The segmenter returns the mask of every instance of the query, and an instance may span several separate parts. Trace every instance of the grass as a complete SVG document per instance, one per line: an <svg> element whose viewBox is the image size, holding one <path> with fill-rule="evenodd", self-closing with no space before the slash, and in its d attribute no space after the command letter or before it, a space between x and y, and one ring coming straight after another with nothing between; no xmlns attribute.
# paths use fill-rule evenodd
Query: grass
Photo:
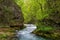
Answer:
<svg viewBox="0 0 60 40"><path fill-rule="evenodd" d="M40 27L36 30L47 31L55 30L55 28L48 26L42 26Z"/></svg>
<svg viewBox="0 0 60 40"><path fill-rule="evenodd" d="M49 31L57 29L51 26L47 26L39 23L38 25L37 23L37 27L36 31Z"/></svg>

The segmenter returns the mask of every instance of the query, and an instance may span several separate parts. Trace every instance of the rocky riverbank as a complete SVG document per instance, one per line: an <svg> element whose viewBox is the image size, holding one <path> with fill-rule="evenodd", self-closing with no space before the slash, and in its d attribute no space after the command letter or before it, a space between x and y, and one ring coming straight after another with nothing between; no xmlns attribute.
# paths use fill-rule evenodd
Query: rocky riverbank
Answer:
<svg viewBox="0 0 60 40"><path fill-rule="evenodd" d="M53 39L54 40L60 40L60 30L56 30L46 31L40 31L42 30L38 31L35 30L33 33L37 34L36 35L44 37Z"/></svg>
<svg viewBox="0 0 60 40"><path fill-rule="evenodd" d="M18 28L0 28L0 40L16 40L17 36L16 38L16 31L14 31Z"/></svg>

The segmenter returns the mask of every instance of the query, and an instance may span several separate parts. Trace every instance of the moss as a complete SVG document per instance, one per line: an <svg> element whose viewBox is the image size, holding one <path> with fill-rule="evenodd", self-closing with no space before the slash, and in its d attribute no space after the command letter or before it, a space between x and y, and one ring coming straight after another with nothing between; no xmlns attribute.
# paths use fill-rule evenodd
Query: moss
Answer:
<svg viewBox="0 0 60 40"><path fill-rule="evenodd" d="M11 25L15 25L13 26L18 25L22 26L20 24L24 25L23 24L23 20L24 22L23 18L24 20L21 9L14 1L15 0L2 0L2 2L0 2L0 27L5 26L5 27L8 26L9 27Z"/></svg>
<svg viewBox="0 0 60 40"><path fill-rule="evenodd" d="M0 28L0 40L11 40L15 38L16 36L16 32L14 28Z"/></svg>
<svg viewBox="0 0 60 40"><path fill-rule="evenodd" d="M58 40L57 39L59 40L60 38L60 30L55 29L54 31L54 27L52 30L38 30L38 29L33 32L35 34L43 37L50 38L54 40Z"/></svg>

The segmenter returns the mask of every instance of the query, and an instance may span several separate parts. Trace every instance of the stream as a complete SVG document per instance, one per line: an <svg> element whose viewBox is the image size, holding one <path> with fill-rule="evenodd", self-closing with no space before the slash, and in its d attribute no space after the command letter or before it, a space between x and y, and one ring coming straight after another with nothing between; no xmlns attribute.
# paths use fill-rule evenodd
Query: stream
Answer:
<svg viewBox="0 0 60 40"><path fill-rule="evenodd" d="M46 39L36 35L31 33L33 31L36 29L36 26L32 24L23 24L27 27L24 29L19 31L17 35L19 40L48 40L50 39Z"/></svg>

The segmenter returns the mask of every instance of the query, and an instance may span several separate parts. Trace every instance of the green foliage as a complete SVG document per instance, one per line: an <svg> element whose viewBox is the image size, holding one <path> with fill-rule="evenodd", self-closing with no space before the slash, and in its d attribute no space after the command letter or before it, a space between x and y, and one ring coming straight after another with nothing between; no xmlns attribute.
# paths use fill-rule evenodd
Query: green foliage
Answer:
<svg viewBox="0 0 60 40"><path fill-rule="evenodd" d="M50 26L48 25L48 26L47 25L42 25L41 20L42 20L44 19L47 18L47 19L50 19L54 21L58 21L59 22L58 18L59 19L60 15L59 14L57 15L57 14L55 14L55 12L60 10L60 6L59 5L60 4L60 1L59 0L55 0L55 1L54 0L19 0L15 2L20 6L21 6L24 17L24 21L25 23L29 23L29 22L35 22L36 25L38 26L39 29L41 27L41 30L52 30L53 29L52 26ZM49 21L48 21L48 24L49 24ZM57 3L57 2L59 2ZM43 26L45 26L43 27ZM52 15L52 16L51 15ZM55 15L56 15L56 16ZM59 17L58 17L59 16ZM56 19L55 18L56 18ZM55 19L55 20L54 19ZM54 25L55 25L55 24ZM47 27L46 26L47 26ZM45 28L46 27L46 28Z"/></svg>
<svg viewBox="0 0 60 40"><path fill-rule="evenodd" d="M49 13L46 0L17 0L17 2L16 0L17 4L21 6L24 16L24 22L27 23L32 20L33 20L35 21L31 21L34 22L38 20L41 20L49 15L48 11Z"/></svg>
<svg viewBox="0 0 60 40"><path fill-rule="evenodd" d="M39 27L36 31L50 31L54 30L54 28L50 26L43 26Z"/></svg>

